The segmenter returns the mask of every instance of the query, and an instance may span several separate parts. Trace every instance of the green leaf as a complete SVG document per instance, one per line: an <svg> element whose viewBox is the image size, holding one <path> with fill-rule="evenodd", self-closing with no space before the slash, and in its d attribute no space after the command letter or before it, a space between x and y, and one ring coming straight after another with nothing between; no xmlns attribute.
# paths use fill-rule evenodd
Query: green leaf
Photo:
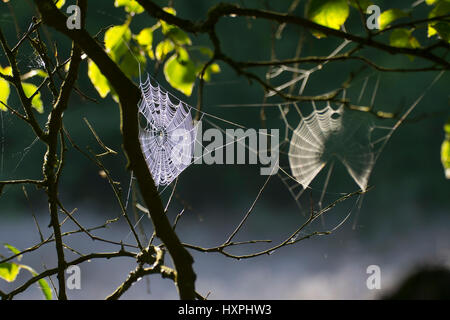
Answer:
<svg viewBox="0 0 450 320"><path fill-rule="evenodd" d="M111 57L116 62L129 50L126 44L130 41L131 37L131 32L129 28L129 24L127 22L126 24L112 27L105 33L105 39L104 37L105 47L107 52Z"/></svg>
<svg viewBox="0 0 450 320"><path fill-rule="evenodd" d="M173 43L170 39L166 39L158 43L158 44L155 50L155 55L157 60L161 61L164 60L167 55L175 49L175 47Z"/></svg>
<svg viewBox="0 0 450 320"><path fill-rule="evenodd" d="M430 13L428 18L433 18L446 15L450 13L450 0L439 0L436 4L436 5ZM428 37L438 34L438 30L434 27L437 23L440 23L438 21L434 21L429 23L428 28ZM442 25L440 28L442 29ZM440 22L443 23L445 22Z"/></svg>
<svg viewBox="0 0 450 320"><path fill-rule="evenodd" d="M4 74L5 75L12 76L12 68L9 66L8 66L4 68L3 69L0 65L0 72Z"/></svg>
<svg viewBox="0 0 450 320"><path fill-rule="evenodd" d="M434 24L432 28L438 32L439 37L446 41L450 43L450 23L440 22L435 24Z"/></svg>
<svg viewBox="0 0 450 320"><path fill-rule="evenodd" d="M114 6L117 7L125 6L125 11L131 14L131 15L138 14L144 12L144 8L135 0L115 0Z"/></svg>
<svg viewBox="0 0 450 320"><path fill-rule="evenodd" d="M52 300L53 298L52 290L49 285L47 281L45 279L41 279L37 281L39 282L38 283L40 288L46 300Z"/></svg>
<svg viewBox="0 0 450 320"><path fill-rule="evenodd" d="M429 5L433 5L437 0L425 0L426 4Z"/></svg>
<svg viewBox="0 0 450 320"><path fill-rule="evenodd" d="M321 25L334 29L338 30L345 22L349 15L349 6L346 0L311 0L309 7L307 11L307 17L314 22ZM314 31L312 32L317 38L321 38L326 36L322 32Z"/></svg>
<svg viewBox="0 0 450 320"><path fill-rule="evenodd" d="M175 16L176 14L176 10L172 7L164 7L163 10L168 13Z"/></svg>
<svg viewBox="0 0 450 320"><path fill-rule="evenodd" d="M391 46L405 48L419 48L420 44L416 38L412 35L412 31L405 29L397 29L393 30L390 36L390 42Z"/></svg>
<svg viewBox="0 0 450 320"><path fill-rule="evenodd" d="M172 28L176 28L176 26L168 24L168 23L163 20L160 20L161 25L163 34L165 34L169 32ZM176 11L174 8L168 7L164 7L163 10L168 13L172 15L176 16Z"/></svg>
<svg viewBox="0 0 450 320"><path fill-rule="evenodd" d="M128 51L121 59L119 65L120 69L124 72L127 77L131 78L139 75L139 64L141 67L141 69L145 69L146 61L145 54L137 49L136 47L131 47L132 51Z"/></svg>
<svg viewBox="0 0 450 320"><path fill-rule="evenodd" d="M4 80L5 79L0 78L0 101L6 104L8 103L8 99L10 94L10 89L8 81ZM0 104L0 110L3 111L7 111L7 108L2 104Z"/></svg>
<svg viewBox="0 0 450 320"><path fill-rule="evenodd" d="M379 18L379 25L381 30L385 28L393 22L401 18L406 17L410 14L402 10L398 9L390 9L388 10L387 10L382 13L381 14Z"/></svg>
<svg viewBox="0 0 450 320"><path fill-rule="evenodd" d="M59 8L59 9L63 7L65 3L65 0L58 0L57 4L56 2L56 7Z"/></svg>
<svg viewBox="0 0 450 320"><path fill-rule="evenodd" d="M213 50L209 49L211 48L205 47L199 47L198 49L200 52L201 53L206 56L210 58L212 58L214 54Z"/></svg>
<svg viewBox="0 0 450 320"><path fill-rule="evenodd" d="M177 55L172 55L165 64L164 69L164 74L166 79L172 87L178 90L187 96L191 96L198 70L193 62L189 59L186 61L180 61Z"/></svg>
<svg viewBox="0 0 450 320"><path fill-rule="evenodd" d="M152 46L153 36L153 29L151 28L144 28L146 29L142 29L138 35L137 34L136 39L140 45L147 46Z"/></svg>
<svg viewBox="0 0 450 320"><path fill-rule="evenodd" d="M153 38L153 28L145 28L140 31L140 32L135 38L139 45L141 45L145 50L148 56L152 59L154 59L153 44L152 46Z"/></svg>
<svg viewBox="0 0 450 320"><path fill-rule="evenodd" d="M7 81L2 78L0 78L0 101L6 104L8 103L8 99L10 94L10 89L8 81ZM2 104L0 104L0 110L3 111L7 111L7 108Z"/></svg>
<svg viewBox="0 0 450 320"><path fill-rule="evenodd" d="M7 243L4 244L5 248L9 249L14 255L20 254L20 250L19 250L11 245ZM22 257L22 255L20 255L16 258L20 261Z"/></svg>
<svg viewBox="0 0 450 320"><path fill-rule="evenodd" d="M221 71L220 66L216 63L214 63L210 65L209 68L212 73L219 73Z"/></svg>
<svg viewBox="0 0 450 320"><path fill-rule="evenodd" d="M10 263L6 262L8 263L1 263L0 266L0 277L8 282L14 282L18 275L20 271L20 267L18 264L14 263Z"/></svg>
<svg viewBox="0 0 450 320"><path fill-rule="evenodd" d="M109 84L108 80L106 78L100 71L97 65L91 60L89 60L88 65L88 75L92 83L99 94L102 98L105 98L111 90Z"/></svg>
<svg viewBox="0 0 450 320"><path fill-rule="evenodd" d="M41 99L41 93L39 92L33 97L32 102L32 106L37 112L42 113L43 113L44 109L43 107L43 103ZM30 97L35 93L38 88L36 85L30 83L26 83L22 82L22 86L26 96L29 98Z"/></svg>
<svg viewBox="0 0 450 320"><path fill-rule="evenodd" d="M180 45L190 45L192 44L191 40L187 34L184 31L177 27L174 27L169 30L169 31L165 33L166 36L172 40L175 44Z"/></svg>
<svg viewBox="0 0 450 320"><path fill-rule="evenodd" d="M160 20L162 31L162 32L166 37L171 39L176 45L190 45L192 44L191 40L187 34L187 33L182 30L176 26L174 25L169 24L163 20ZM163 10L172 15L176 15L176 13L175 9L168 7L167 7Z"/></svg>
<svg viewBox="0 0 450 320"><path fill-rule="evenodd" d="M190 59L189 53L188 52L185 48L181 47L180 47L178 48L177 49L178 61L183 64L183 63L187 63Z"/></svg>
<svg viewBox="0 0 450 320"><path fill-rule="evenodd" d="M203 79L206 81L210 81L211 79L212 74L217 73L218 73L221 71L220 66L216 63L212 63L214 64L209 65L205 71ZM200 70L201 73L203 66Z"/></svg>
<svg viewBox="0 0 450 320"><path fill-rule="evenodd" d="M52 300L53 296L52 291L48 283L45 279L41 278L43 279L38 280L38 283L41 290L46 300ZM19 267L24 269L28 271L33 275L31 276L37 276L38 274L34 269L26 265L19 265Z"/></svg>
<svg viewBox="0 0 450 320"><path fill-rule="evenodd" d="M9 82L7 81L2 78L0 78L0 99L3 103L7 104L8 99L10 94L10 89ZM12 70L9 66L4 68L0 66L0 72L4 75L10 75L12 74ZM0 110L3 111L7 111L7 109L4 105L0 103Z"/></svg>
<svg viewBox="0 0 450 320"><path fill-rule="evenodd" d="M441 160L445 173L446 178L450 180L450 118L444 126L445 138L442 144L441 149Z"/></svg>
<svg viewBox="0 0 450 320"><path fill-rule="evenodd" d="M14 282L19 274L21 269L24 269L30 272L33 276L37 276L38 274L34 269L29 266L12 262L10 263L0 263L0 278L1 278L9 282ZM40 288L44 295L47 300L52 300L52 291L50 287L45 279L38 280ZM10 244L5 243L4 246L14 254L16 255L22 252ZM23 256L17 256L19 261Z"/></svg>
<svg viewBox="0 0 450 320"><path fill-rule="evenodd" d="M445 173L446 178L449 179L450 179L450 137L447 138L449 139L445 139L442 144L441 149L441 160Z"/></svg>

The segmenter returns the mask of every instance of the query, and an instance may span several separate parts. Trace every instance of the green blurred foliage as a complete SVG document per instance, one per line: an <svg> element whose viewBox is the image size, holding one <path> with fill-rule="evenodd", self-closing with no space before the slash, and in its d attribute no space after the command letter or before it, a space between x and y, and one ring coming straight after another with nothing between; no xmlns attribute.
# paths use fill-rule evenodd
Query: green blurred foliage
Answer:
<svg viewBox="0 0 450 320"><path fill-rule="evenodd" d="M3 111L7 111L7 108L2 104L3 103L7 105L8 104L8 100L10 93L10 89L9 82L2 78L0 78L0 102L1 100L0 106L0 110ZM10 73L9 68L10 70L10 67L2 68L0 65L0 71L1 73L6 75Z"/></svg>
<svg viewBox="0 0 450 320"><path fill-rule="evenodd" d="M37 86L31 83L22 82L22 86L26 96L29 98L33 95L32 103L32 107L38 112L42 114L44 111L44 106L43 102L41 98L41 93L37 92L38 88ZM2 78L0 78L0 101L7 105L9 97L11 92L9 82ZM37 75L42 77L46 77L46 73L41 70L33 70L25 74L23 78L31 78ZM10 66L3 68L0 65L0 72L5 75L12 76L12 71ZM7 109L4 105L0 103L0 110L7 111Z"/></svg>
<svg viewBox="0 0 450 320"><path fill-rule="evenodd" d="M381 13L380 17L379 18L379 26L381 30L385 29L386 27L390 25L398 19L410 16L411 15L407 12L399 9L393 8L394 9L389 9Z"/></svg>
<svg viewBox="0 0 450 320"><path fill-rule="evenodd" d="M37 276L38 274L34 269L29 266L22 264L14 262L6 262L0 264L0 278L8 282L14 282L22 269L28 271L33 276ZM45 279L39 279L38 282L40 288L46 300L53 300L53 295L52 290L48 283ZM16 257L17 261L21 261L22 257L20 254L20 250L11 245L6 243L4 246L6 248L14 255L19 255ZM5 258L0 254L0 260Z"/></svg>
<svg viewBox="0 0 450 320"><path fill-rule="evenodd" d="M334 29L339 29L344 24L348 17L350 12L349 6L347 0L311 0L309 7L307 11L307 17L314 22L321 25ZM318 38L322 38L326 36L322 33L317 31L313 31L313 34Z"/></svg>
<svg viewBox="0 0 450 320"><path fill-rule="evenodd" d="M115 46L109 42L110 52L129 76L138 73L136 58L144 60L152 67L161 64L166 81L179 91L192 96L201 68L213 55L208 39L198 36L194 38L166 24L139 13L140 9L132 6L135 1L115 1L117 8L98 2L89 3L88 31L93 35L106 26L123 27L124 42L122 37ZM393 139L393 149L386 148L391 160L399 169L393 170L381 161L373 182L383 186L377 189L384 197L374 195L372 203L369 196L366 208L375 207L395 192L399 206L412 202L447 203L448 196L441 182L436 181L436 175L443 176L439 152L442 141L442 118L433 118L416 125L405 126L400 134ZM227 66L212 65L205 73L204 80L210 80L212 74L221 70L220 80L212 82L204 92L207 111L222 117L252 126L258 126L259 114L248 109L232 112L224 108L214 108L215 105L227 103L257 103L263 92L257 85L250 85ZM217 27L223 49L227 54L241 61L270 60L270 28L259 20L224 18ZM65 125L71 133L83 146L89 144L84 124L78 120L87 115L107 142L120 149L119 113L110 99L99 100L99 104L89 103L74 95L71 106L65 114ZM9 162L3 177L41 177L40 161L45 150L37 143L17 172L11 173L22 152L35 137L27 126L15 123L4 128L9 138L5 153L5 163ZM101 202L107 197L109 189L101 189L104 181L96 176L92 177L92 168L85 164L79 165L85 160L74 153L71 157L61 185L66 197L77 204L80 199ZM384 74L381 83L383 94L377 95L377 104L383 110L400 103L401 98L410 101L413 97L412 91L418 90L427 84L429 74L409 74L406 81L398 75ZM82 91L94 97L97 92L104 99L112 91L107 80L90 60L87 69L82 66L78 84ZM356 68L356 63L351 62L339 64L328 64L328 76L310 82L311 94L334 88L349 70ZM182 18L195 20L204 19L209 8L220 1L174 2ZM415 44L409 40L413 37L424 46L444 35L447 26L431 23L429 27L442 30L427 37L427 27L402 33L398 41L408 46ZM288 26L280 39L276 40L278 58L288 58L295 49L299 35L298 29ZM339 43L333 36L316 42L308 33L303 55L326 55ZM351 0L345 26L353 33L362 35L364 31L359 18L357 1L361 4L363 11L370 1ZM410 62L399 55L393 56L367 52L369 58L382 65L393 67L410 67ZM446 97L448 88L445 84L439 83L437 91L441 96L425 97L423 112L442 112L442 94ZM19 189L12 197L13 188L6 187L5 193L10 192L13 205L3 201L2 211L9 205L12 209L10 216L29 210ZM436 8L443 8L441 0L427 1L413 10L421 18L438 13ZM19 106L16 96L10 86L0 78L0 100ZM34 12L24 4L16 2L18 19L23 29L27 27ZM231 188L240 176L231 170L224 174L218 169L218 180ZM387 11L396 7L403 8L410 5L400 1L373 1ZM317 8L317 20L327 24L338 24L333 19L333 13L328 17L326 13ZM67 53L71 45L63 36L53 33L54 40L61 44L58 50L62 52L65 44ZM112 170L120 175L126 161L121 158L118 164L111 162ZM286 2L271 2L272 9L282 12L287 10ZM13 21L9 21L8 38L14 43L15 38ZM196 179L210 179L202 170L196 170ZM408 17L391 20L386 26L408 21ZM268 121L280 115L267 107ZM379 38L388 44L392 30ZM283 194L285 189L274 190L274 199ZM45 113L37 118L43 126L47 118ZM329 1L316 1L316 7L327 8L324 4ZM293 14L304 16L303 8L299 7ZM343 12L347 11L345 3L338 1ZM93 182L85 183L86 175L91 175ZM43 92L41 99L45 102L50 97ZM188 98L187 102L194 103L196 98ZM375 226L379 216L373 215ZM247 201L246 194L241 194L242 199ZM415 63L427 66L418 59ZM176 14L174 10L166 9L172 14ZM20 56L27 63L27 56ZM253 185L247 181L249 190ZM7 109L0 104L1 111ZM433 164L422 166L424 162L429 163ZM0 62L5 66L5 58ZM190 181L188 171L186 180Z"/></svg>
<svg viewBox="0 0 450 320"><path fill-rule="evenodd" d="M449 42L450 42L450 22L430 22L428 28L428 37L433 37L431 36L437 35L441 38ZM437 0L439 1L433 0L435 1L427 1L427 4L435 4L434 8L430 11L429 18L447 15L450 13L450 0Z"/></svg>
<svg viewBox="0 0 450 320"><path fill-rule="evenodd" d="M164 63L164 75L170 85L187 96L191 95L196 81L207 61L197 61L190 55L189 51L197 50L201 52L211 52L205 47L193 47L191 39L186 32L175 26L168 24L164 21L159 21L151 27L142 29L136 34L132 34L130 27L133 17L143 12L142 7L134 1L124 0L117 0L114 6L124 7L128 16L125 24L112 27L105 33L104 42L107 53L120 67L123 72L130 78L139 76L139 70L145 70L147 59L156 60L160 63ZM109 83L94 63L90 60L88 72L89 78L101 97L105 98L113 90ZM204 80L209 81L212 73L220 73L220 67L214 63L205 70ZM161 30L164 39L154 46L153 44L155 30ZM167 12L176 16L176 11L172 8L163 8ZM113 98L117 99L113 93Z"/></svg>
<svg viewBox="0 0 450 320"><path fill-rule="evenodd" d="M41 94L42 93L38 92L38 87L32 83L28 83L22 82L22 86L26 96L29 98L33 96L32 101L32 106L37 112L42 113L44 112L43 102L41 98Z"/></svg>
<svg viewBox="0 0 450 320"><path fill-rule="evenodd" d="M412 48L412 49L421 47L420 46L420 44L416 38L412 35L412 31L402 28L401 29L397 29L393 30L390 36L390 42L391 46L403 48Z"/></svg>
<svg viewBox="0 0 450 320"><path fill-rule="evenodd" d="M441 147L441 158L442 164L444 168L446 177L448 179L450 179L450 118L445 125L444 127L445 137Z"/></svg>
<svg viewBox="0 0 450 320"><path fill-rule="evenodd" d="M134 0L115 0L115 1L114 5L117 7L121 7L123 6L128 13L133 14L139 14L143 12L144 12L144 8L138 3Z"/></svg>

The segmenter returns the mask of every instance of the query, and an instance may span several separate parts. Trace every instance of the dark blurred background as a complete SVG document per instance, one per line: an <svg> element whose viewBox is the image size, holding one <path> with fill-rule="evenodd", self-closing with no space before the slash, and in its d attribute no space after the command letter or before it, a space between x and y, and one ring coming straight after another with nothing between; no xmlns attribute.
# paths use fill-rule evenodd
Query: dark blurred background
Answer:
<svg viewBox="0 0 450 320"><path fill-rule="evenodd" d="M443 126L449 115L449 75L445 74L414 110L411 119L427 114L419 120L404 123L394 134L381 155L372 173L370 184L375 187L364 196L360 210L354 209L349 220L331 235L311 239L278 251L271 255L243 261L231 260L216 254L194 254L200 293L211 292L211 298L313 299L317 298L362 299L378 298L394 289L409 273L426 264L450 265L449 224L450 189L440 162L440 146L444 137ZM206 247L221 244L235 227L250 206L267 177L259 175L259 166L236 165L218 166L194 165L181 174L169 215L173 219L183 207L187 209L177 229L183 241ZM79 147L101 151L82 118L87 118L105 143L120 154L105 158L105 164L115 180L120 181L125 198L130 182L130 173L125 170L126 161L121 146L118 105L109 97L101 100L87 76L87 62L81 67L78 85L82 91L98 100L98 104L82 99L74 93L63 123ZM61 199L69 210L77 208L77 216L87 227L98 225L121 214L107 181L99 173L99 169L74 149L69 148L60 191ZM216 116L254 128L261 128L260 108L244 107L226 108L219 105L228 104L238 105L263 103L263 90L256 83L251 84L221 62L222 71L206 84L204 95L204 110ZM271 239L277 242L288 236L305 219L289 192L278 176L273 176L238 239ZM0 200L0 243L8 242L21 249L40 241L30 213L35 213L46 234L50 233L45 193L28 186L29 202L20 187L6 187ZM357 99L365 78L369 77L365 101L369 101L378 76L379 84L375 107L384 111L406 110L435 78L437 73L390 73L380 74L368 69L361 72L348 92L351 98ZM30 128L3 111L2 115L3 161L1 180L16 178L40 178L44 146L34 136ZM225 53L239 61L270 59L272 25L268 22L242 18L225 18L219 23L217 29ZM82 264L82 290L69 291L69 298L103 298L122 282L133 266L132 260L119 259ZM320 94L336 88L362 65L358 62L333 62L311 76L304 95ZM104 26L122 24L126 18L122 8L114 8L111 1L90 1L87 22L90 33L95 34ZM151 279L149 294L146 281L141 281L126 294L124 298L175 298L176 292L171 283L155 278ZM220 1L188 1L174 0L174 4L179 16L194 20L204 18L209 8ZM426 62L366 49L364 53L380 65L391 67L426 67ZM326 203L336 199L337 193L354 191L358 188L339 165L332 176L325 199ZM276 43L277 59L294 57L300 30L288 25ZM342 41L335 39L316 40L307 32L302 56L330 54ZM344 218L357 199L350 199L328 213L324 220L312 225L308 231L331 228ZM54 246L48 245L41 250L23 259L37 270L55 265ZM26 30L35 12L29 1L12 1L20 29ZM117 250L117 247L95 243L82 236L73 236L68 243L82 252ZM13 19L5 4L0 4L0 24L11 45L17 40ZM366 267L379 264L382 274L382 290L368 290L366 286ZM234 1L243 6L265 8L285 12L291 1ZM132 242L125 224L120 222L98 233L105 237ZM316 207L323 187L324 174L321 174L301 201L309 204L310 194ZM36 58L31 50L24 50L18 54L22 73L36 68ZM277 108L267 107L268 128L279 128L283 137L284 125ZM61 56L68 56L70 42L52 30L48 30ZM157 22L144 13L134 18L131 29L136 32ZM361 23L355 11L345 26L349 32L363 34ZM412 1L376 1L382 9L410 7ZM422 3L414 11L414 18L426 17L429 7ZM197 102L197 85L191 97L185 97L171 89L178 97L195 106ZM43 97L46 109L37 119L45 124L49 109L49 97L47 92ZM191 36L194 45L211 45L205 36ZM38 289L34 288L19 297L40 298ZM426 28L416 31L422 44L427 45ZM261 247L252 246L232 250L236 253L252 252ZM148 236L152 233L151 225L146 217L141 221ZM162 70L158 70L155 77L168 89ZM234 127L213 119L208 119L224 129ZM11 106L20 107L13 93L9 101ZM149 62L146 71L155 74L154 62ZM0 286L7 291L12 285L0 280ZM293 14L303 15L303 2ZM0 55L0 64L5 67L6 61L3 51ZM274 82L290 80L290 73ZM162 194L165 202L171 189ZM279 102L279 98L271 98L266 102ZM263 77L266 69L257 71ZM162 5L168 5L163 1L155 1ZM18 282L27 278L22 274Z"/></svg>

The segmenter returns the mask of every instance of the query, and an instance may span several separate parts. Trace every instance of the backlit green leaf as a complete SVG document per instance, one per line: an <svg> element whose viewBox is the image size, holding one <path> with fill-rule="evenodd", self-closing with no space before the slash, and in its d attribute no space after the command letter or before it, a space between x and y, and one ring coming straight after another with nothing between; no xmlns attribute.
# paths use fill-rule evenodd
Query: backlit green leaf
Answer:
<svg viewBox="0 0 450 320"><path fill-rule="evenodd" d="M129 24L127 22L126 24L112 27L105 33L105 39L104 37L105 46L106 50L111 57L114 61L118 61L122 55L126 53L129 50L126 44L130 41L131 37L131 32L129 28Z"/></svg>
<svg viewBox="0 0 450 320"><path fill-rule="evenodd" d="M0 78L0 101L6 104L7 104L10 93L10 89L9 82L5 80L2 78ZM7 67L3 68L0 65L0 72L4 75L11 75L11 67ZM3 111L7 111L7 109L4 105L0 103L0 110Z"/></svg>
<svg viewBox="0 0 450 320"><path fill-rule="evenodd" d="M431 37L437 34L443 39L448 41L448 29L450 28L450 24L448 22L436 21L431 21L428 26L428 37ZM430 13L429 15L429 19L450 14L450 0L441 0L435 1L436 5Z"/></svg>
<svg viewBox="0 0 450 320"><path fill-rule="evenodd" d="M131 78L139 75L139 65L143 71L143 69L145 69L146 60L145 55L144 53L139 51L136 47L131 48L132 52L128 51L121 59L119 65L119 66L124 73L128 76L127 77Z"/></svg>
<svg viewBox="0 0 450 320"><path fill-rule="evenodd" d="M411 31L406 29L397 29L393 30L390 36L390 42L391 46L405 48L419 48L420 44L417 39L413 36Z"/></svg>
<svg viewBox="0 0 450 320"><path fill-rule="evenodd" d="M8 99L10 94L10 89L8 81L4 80L5 79L0 78L0 101L6 104L8 103ZM5 111L7 111L7 109L4 105L0 103L0 110Z"/></svg>
<svg viewBox="0 0 450 320"><path fill-rule="evenodd" d="M210 58L212 58L214 54L213 50L209 49L211 48L205 47L199 47L198 49L201 53Z"/></svg>
<svg viewBox="0 0 450 320"><path fill-rule="evenodd" d="M153 44L153 28L146 28L141 30L139 34L135 37L136 41L145 49L148 56L152 59L154 59L153 47L152 42Z"/></svg>
<svg viewBox="0 0 450 320"><path fill-rule="evenodd" d="M159 43L158 44L155 50L155 53L156 59L160 61L165 59L165 58L169 53L175 49L175 47L172 41L168 39L167 39L165 40L164 40Z"/></svg>
<svg viewBox="0 0 450 320"><path fill-rule="evenodd" d="M105 98L111 90L109 84L108 80L106 78L100 71L96 64L91 60L89 60L88 67L88 75L92 83L99 94L102 98Z"/></svg>
<svg viewBox="0 0 450 320"><path fill-rule="evenodd" d="M340 28L345 22L349 15L349 6L347 0L311 0L309 7L307 11L307 17L311 20L316 23L336 30ZM312 32L317 38L326 37L323 33L316 31Z"/></svg>
<svg viewBox="0 0 450 320"><path fill-rule="evenodd" d="M450 180L450 121L449 121L444 128L446 132L446 136L445 139L442 144L441 149L441 160L445 173L446 178Z"/></svg>
<svg viewBox="0 0 450 320"><path fill-rule="evenodd" d="M43 113L44 109L43 108L43 103L41 99L41 93L39 92L35 93L38 88L36 85L30 83L26 83L22 82L22 86L26 96L29 98L34 94L35 94L32 100L32 106L37 112L42 113Z"/></svg>
<svg viewBox="0 0 450 320"><path fill-rule="evenodd" d="M64 6L65 2L65 0L58 0L57 4L56 2L56 7L58 8L62 8Z"/></svg>
<svg viewBox="0 0 450 320"><path fill-rule="evenodd" d="M173 27L175 28L171 28L167 33L166 31L165 35L172 40L175 44L180 45L191 45L192 43L189 37L184 31L177 27Z"/></svg>
<svg viewBox="0 0 450 320"><path fill-rule="evenodd" d="M398 9L390 9L388 10L387 10L382 13L381 14L379 18L379 23L380 29L384 29L385 28L393 22L401 18L406 17L410 14L402 10Z"/></svg>
<svg viewBox="0 0 450 320"><path fill-rule="evenodd" d="M46 300L52 300L53 298L52 290L48 283L45 279L41 279L37 281L39 282L38 283L40 288Z"/></svg>
<svg viewBox="0 0 450 320"><path fill-rule="evenodd" d="M139 14L143 12L144 12L144 8L135 0L115 0L114 6L117 7L124 6L126 11L132 14Z"/></svg>
<svg viewBox="0 0 450 320"><path fill-rule="evenodd" d="M446 41L450 43L450 23L440 22L435 24L431 27L438 33L439 37Z"/></svg>
<svg viewBox="0 0 450 320"><path fill-rule="evenodd" d="M212 74L217 73L218 73L221 71L220 67L217 63L213 63L205 70L204 77L203 77L205 81L210 81Z"/></svg>
<svg viewBox="0 0 450 320"><path fill-rule="evenodd" d="M20 268L18 264L14 263L10 263L6 262L7 263L1 263L0 266L0 277L8 282L14 282L18 275L20 271Z"/></svg>
<svg viewBox="0 0 450 320"><path fill-rule="evenodd" d="M165 20L160 20L161 25L163 34L165 34L171 30L172 28L176 28L176 26L171 25L164 21ZM163 10L168 13L175 16L176 15L176 11L174 8L168 7L164 7Z"/></svg>
<svg viewBox="0 0 450 320"><path fill-rule="evenodd" d="M9 249L14 255L20 254L20 250L19 250L13 246L7 243L4 244L5 248ZM22 257L21 255L20 255L16 258L20 261Z"/></svg>
<svg viewBox="0 0 450 320"><path fill-rule="evenodd" d="M46 280L42 278L43 279L38 280L38 283L41 290L46 300L52 300L53 296L52 294L52 290ZM19 267L24 269L30 272L33 276L37 276L38 274L34 269L28 266L24 265L19 265Z"/></svg>
<svg viewBox="0 0 450 320"><path fill-rule="evenodd" d="M190 59L186 61L180 61L176 55L172 55L165 64L164 69L164 74L166 79L172 87L178 90L187 96L191 96L197 73L197 69L195 65Z"/></svg>

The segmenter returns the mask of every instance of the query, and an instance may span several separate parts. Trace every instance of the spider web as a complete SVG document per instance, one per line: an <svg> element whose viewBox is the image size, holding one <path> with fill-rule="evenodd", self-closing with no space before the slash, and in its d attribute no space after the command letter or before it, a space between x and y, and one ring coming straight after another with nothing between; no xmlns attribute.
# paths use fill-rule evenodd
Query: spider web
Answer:
<svg viewBox="0 0 450 320"><path fill-rule="evenodd" d="M140 83L142 97L139 107L139 114L145 119L141 123L139 133L139 138L142 150L156 186L165 186L170 184L183 171L189 166L193 157L196 138L196 134L198 127L194 124L191 112L193 108L180 100L177 104L172 102L167 91L161 88L159 84L153 85L148 74L146 81Z"/></svg>
<svg viewBox="0 0 450 320"><path fill-rule="evenodd" d="M246 136L236 139L211 120L217 120L237 128L248 129L244 126L239 124L203 111L189 105L176 97L158 83L159 82L148 73L145 82L140 81L140 87L142 95L139 105L140 122L139 127L139 137L141 148L156 186L165 187L161 193L186 169L205 156L233 144L241 144L250 152L258 154L257 150L250 148L245 143ZM232 140L214 148L209 148L200 141L198 133L205 123L219 130L228 137L232 137ZM199 120L194 121L193 112L199 113ZM202 151L200 155L194 154L198 147Z"/></svg>
<svg viewBox="0 0 450 320"><path fill-rule="evenodd" d="M325 176L322 184L319 205L322 209L322 202L327 192L328 185L332 179L332 174L337 161L343 164L347 172L359 188L364 192L368 189L371 173L384 148L394 133L420 102L433 85L439 80L443 73L441 71L423 92L406 110L398 119L381 119L369 112L350 109L342 104L335 106L328 102L320 108L313 102L308 113L306 105L299 106L296 102L288 105L278 105L282 120L285 126L285 136L282 144L284 153L288 159L288 165L280 167L279 176L301 209L299 200L305 190L315 188L310 186L323 169L328 166L328 171ZM361 101L367 86L369 77L366 77L357 99L357 104ZM371 103L372 107L378 89L379 77L373 89ZM287 119L291 109L295 110L296 120ZM362 197L358 197L359 204L358 209L362 206ZM343 98L345 98L346 90L344 90ZM339 195L346 194L339 191Z"/></svg>
<svg viewBox="0 0 450 320"><path fill-rule="evenodd" d="M206 149L200 156L194 157L194 151L198 148L204 149L202 142L197 139L197 134L201 127L200 124L205 116L237 127L246 129L244 126L196 109L175 96L159 84L155 78L148 74L145 81L141 81L141 65L126 41L122 38L123 42L138 64L139 68L139 85L142 96L138 106L140 119L139 128L139 141L148 167L157 187L164 187L160 194L186 169L198 160L206 155L224 148L228 145L236 143L243 144L251 152L257 153L256 149L251 151L241 140L245 138L235 140L210 150ZM194 124L193 110L201 116ZM206 122L225 133L219 126L208 120ZM107 13L98 10L98 14L107 15ZM129 180L133 181L133 174Z"/></svg>
<svg viewBox="0 0 450 320"><path fill-rule="evenodd" d="M247 136L236 138L211 120L216 120L243 129L248 129L242 125L200 110L189 105L172 94L158 83L156 79L147 73L147 79L139 84L142 96L138 106L139 118L139 140L147 165L158 188L163 187L159 192L160 197L183 171L205 156L233 144L240 144L250 152L258 154L258 150L253 149L244 143ZM202 124L208 124L212 128L219 130L226 136L233 138L228 142L210 149L198 139L198 134L202 128ZM125 208L128 207L132 184L135 176L131 173ZM147 214L141 214L133 227L138 226ZM200 114L199 120L194 121L194 111ZM197 156L195 148L200 148L201 154ZM131 235L130 231L123 240L125 240Z"/></svg>
<svg viewBox="0 0 450 320"><path fill-rule="evenodd" d="M362 142L354 140L355 134L361 126L361 122L357 123L357 116L347 111L341 105L337 110L333 109L329 103L322 109L318 109L313 102L313 111L307 116L303 116L297 105L295 105L297 110L302 118L297 127L293 132L289 145L289 163L292 174L303 187L307 188L311 182L324 167L337 159L341 161L357 185L364 191L366 190L370 174L374 165L375 153L373 149L374 145L370 140L369 131L362 133L358 140L366 140Z"/></svg>
<svg viewBox="0 0 450 320"><path fill-rule="evenodd" d="M328 64L328 60L322 63L315 66L309 69L294 68L294 67L283 65L272 69L267 75L268 79L274 79L280 76L286 72L289 72L297 75L290 80L279 85L275 87L276 91L269 91L265 96L266 98L274 96L277 94L277 91L281 91L297 84L297 83L301 83L298 89L298 95L302 95L311 76L313 74L318 71L323 69L324 66ZM352 42L348 40L344 40L341 44L336 47L326 58L331 58L339 54L345 47Z"/></svg>

